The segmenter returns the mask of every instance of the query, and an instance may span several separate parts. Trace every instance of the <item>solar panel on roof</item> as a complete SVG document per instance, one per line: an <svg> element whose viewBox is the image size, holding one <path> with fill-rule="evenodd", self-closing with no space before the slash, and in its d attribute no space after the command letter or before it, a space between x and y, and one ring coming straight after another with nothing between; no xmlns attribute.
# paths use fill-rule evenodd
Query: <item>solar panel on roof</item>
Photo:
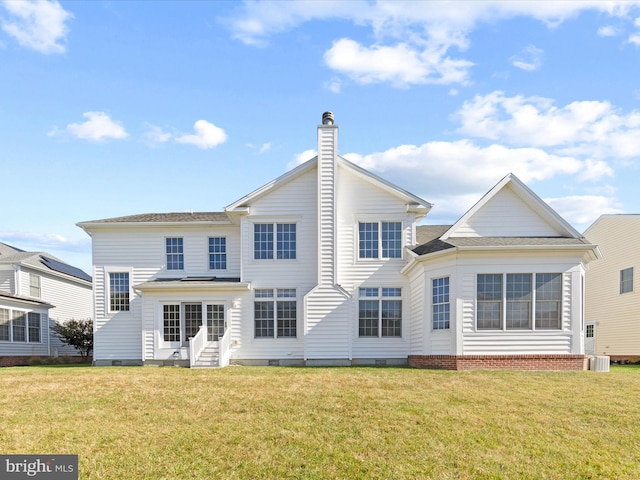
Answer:
<svg viewBox="0 0 640 480"><path fill-rule="evenodd" d="M41 256L41 260L44 265L54 271L65 274L91 282L92 278L82 270L62 262L53 259L45 256Z"/></svg>

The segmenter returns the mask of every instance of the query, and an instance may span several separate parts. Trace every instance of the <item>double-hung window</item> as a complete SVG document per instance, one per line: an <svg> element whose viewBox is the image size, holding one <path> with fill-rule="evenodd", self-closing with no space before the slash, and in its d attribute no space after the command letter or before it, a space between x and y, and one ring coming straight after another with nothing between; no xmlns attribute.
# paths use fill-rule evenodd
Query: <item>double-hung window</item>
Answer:
<svg viewBox="0 0 640 480"><path fill-rule="evenodd" d="M129 311L130 307L130 299L129 276L129 272L109 272L109 311L113 312L122 311Z"/></svg>
<svg viewBox="0 0 640 480"><path fill-rule="evenodd" d="M11 339L10 335L11 327L10 315L11 311L8 309L0 308L0 341L10 341Z"/></svg>
<svg viewBox="0 0 640 480"><path fill-rule="evenodd" d="M209 269L214 270L226 270L227 266L226 237L209 237Z"/></svg>
<svg viewBox="0 0 640 480"><path fill-rule="evenodd" d="M30 296L36 298L41 298L41 279L40 275L30 273L29 276Z"/></svg>
<svg viewBox="0 0 640 480"><path fill-rule="evenodd" d="M297 337L297 308L296 289L284 288L286 289L256 289L254 293L254 311L255 333L255 338L276 338Z"/></svg>
<svg viewBox="0 0 640 480"><path fill-rule="evenodd" d="M0 308L0 341L13 342L18 342L41 343L41 314L36 312L29 312Z"/></svg>
<svg viewBox="0 0 640 480"><path fill-rule="evenodd" d="M296 223L256 223L254 226L254 259L292 259L296 259ZM275 232L275 243L274 240L274 230Z"/></svg>
<svg viewBox="0 0 640 480"><path fill-rule="evenodd" d="M558 273L519 273L515 274L477 274L477 309L476 326L478 330L530 330L561 329L562 291L562 275Z"/></svg>
<svg viewBox="0 0 640 480"><path fill-rule="evenodd" d="M620 271L620 294L628 293L633 291L633 271L634 271L633 267L629 267Z"/></svg>
<svg viewBox="0 0 640 480"><path fill-rule="evenodd" d="M395 258L402 258L402 222L383 222L359 222L358 226L359 258L364 259Z"/></svg>
<svg viewBox="0 0 640 480"><path fill-rule="evenodd" d="M167 270L184 270L184 261L183 238L179 237L169 237L165 239L166 243L166 260Z"/></svg>
<svg viewBox="0 0 640 480"><path fill-rule="evenodd" d="M433 330L450 329L450 323L449 277L433 278L432 281L432 326Z"/></svg>
<svg viewBox="0 0 640 480"><path fill-rule="evenodd" d="M401 337L402 311L401 288L371 287L359 288L359 337Z"/></svg>

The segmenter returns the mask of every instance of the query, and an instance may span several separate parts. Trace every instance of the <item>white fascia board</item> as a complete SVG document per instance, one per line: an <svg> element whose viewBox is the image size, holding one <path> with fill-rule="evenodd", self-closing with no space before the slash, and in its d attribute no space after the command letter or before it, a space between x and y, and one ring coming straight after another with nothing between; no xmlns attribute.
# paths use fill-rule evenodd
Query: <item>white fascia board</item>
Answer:
<svg viewBox="0 0 640 480"><path fill-rule="evenodd" d="M359 166L340 156L336 157L340 165L348 168L356 174L370 183L374 183L379 187L395 196L400 198L407 203L407 209L413 208L416 209L421 208L421 211L425 211L424 216L432 208L432 204L425 200L401 188L379 176Z"/></svg>
<svg viewBox="0 0 640 480"><path fill-rule="evenodd" d="M230 213L248 206L248 204L260 198L269 192L307 172L316 166L317 160L317 155L311 159L271 181L241 198L224 208L225 212Z"/></svg>
<svg viewBox="0 0 640 480"><path fill-rule="evenodd" d="M454 235L458 228L470 218L501 190L510 183L514 186L515 193L528 205L549 223L555 224L556 229L564 230L565 233L573 238L583 238L583 236L576 230L563 218L511 172L504 177L491 189L474 205L448 230L439 239L445 240Z"/></svg>

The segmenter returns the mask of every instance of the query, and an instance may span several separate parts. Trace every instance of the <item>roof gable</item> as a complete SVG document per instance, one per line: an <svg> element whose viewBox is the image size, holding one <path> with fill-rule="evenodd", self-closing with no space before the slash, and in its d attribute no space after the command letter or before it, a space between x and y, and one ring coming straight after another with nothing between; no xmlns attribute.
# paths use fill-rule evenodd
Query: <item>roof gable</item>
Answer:
<svg viewBox="0 0 640 480"><path fill-rule="evenodd" d="M410 205L415 209L424 215L428 212L432 205L423 199L352 163L342 157L338 156L337 159L339 166L347 169L359 177ZM299 177L310 170L317 168L317 155L315 157L302 164L241 198L226 207L224 211L230 214L236 212L240 212L250 206L250 204Z"/></svg>
<svg viewBox="0 0 640 480"><path fill-rule="evenodd" d="M451 237L560 237L581 238L580 234L567 222L514 175L510 173L500 181L452 226L440 239L445 240Z"/></svg>

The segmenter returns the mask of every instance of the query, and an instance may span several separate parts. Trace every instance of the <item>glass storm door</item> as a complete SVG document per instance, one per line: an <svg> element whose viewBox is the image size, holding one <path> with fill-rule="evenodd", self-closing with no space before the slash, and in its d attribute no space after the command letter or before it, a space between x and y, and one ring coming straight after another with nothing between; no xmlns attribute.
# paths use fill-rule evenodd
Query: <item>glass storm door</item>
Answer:
<svg viewBox="0 0 640 480"><path fill-rule="evenodd" d="M207 305L207 340L211 342L219 340L224 334L225 330L224 307L224 304L214 304L212 305Z"/></svg>

